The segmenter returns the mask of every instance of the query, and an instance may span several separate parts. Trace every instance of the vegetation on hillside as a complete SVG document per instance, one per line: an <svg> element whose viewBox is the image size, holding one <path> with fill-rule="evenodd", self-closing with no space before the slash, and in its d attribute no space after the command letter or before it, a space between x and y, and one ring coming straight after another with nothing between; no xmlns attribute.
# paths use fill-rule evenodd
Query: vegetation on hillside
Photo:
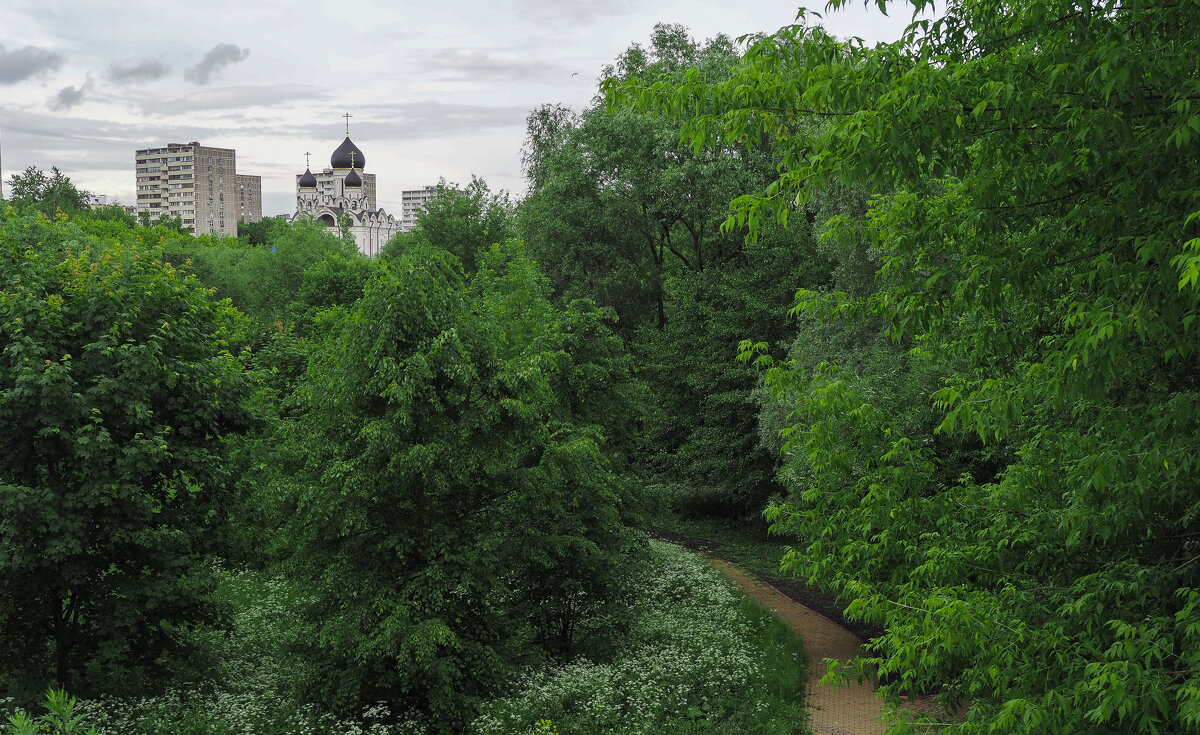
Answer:
<svg viewBox="0 0 1200 735"><path fill-rule="evenodd" d="M826 223L823 238L852 252L864 248L877 267L872 289L801 289L794 311L799 329L784 360L773 359L758 339L742 345L742 360L764 367L774 425L785 425L781 479L789 491L767 513L797 541L784 566L842 594L850 612L886 629L873 658L895 694L937 690L965 710L951 732L1172 732L1200 730L1200 550L1196 528L1200 499L1194 475L1200 444L1197 319L1200 300L1196 163L1200 132L1195 3L953 2L940 18L914 23L900 42L874 47L840 42L806 22L754 40L730 78L607 82L615 101L673 116L696 151L745 145L768 151L779 175L735 201L732 223L760 229L840 189L867 193L865 210L844 209Z"/></svg>
<svg viewBox="0 0 1200 735"><path fill-rule="evenodd" d="M844 605L845 614L880 632L867 657L834 673L883 677L888 697L936 692L941 709L892 712L897 732L1196 732L1200 727L1200 497L1194 477L1200 450L1200 192L1197 3L956 0L888 45L831 39L807 14L775 34L700 42L666 24L614 61L595 104L579 112L549 105L530 114L524 160L529 189L518 202L475 179L463 191L445 187L417 225L369 260L335 232L304 222L247 226L241 239L190 236L175 223L138 222L116 210L91 210L61 171L18 173L0 221L0 708L67 705L66 685L104 731L151 733L178 721L194 732L793 732L799 705L796 646L679 552L648 543L635 529L652 517L756 528L764 513L787 550L781 567Z"/></svg>

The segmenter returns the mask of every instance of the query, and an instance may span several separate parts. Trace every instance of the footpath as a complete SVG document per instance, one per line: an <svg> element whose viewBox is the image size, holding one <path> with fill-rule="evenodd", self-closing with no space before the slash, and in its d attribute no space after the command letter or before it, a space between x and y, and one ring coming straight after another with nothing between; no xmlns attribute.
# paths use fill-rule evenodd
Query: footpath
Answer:
<svg viewBox="0 0 1200 735"><path fill-rule="evenodd" d="M880 631L864 626L851 630L855 623L840 620L841 605L834 599L802 583L786 580L775 580L778 586L765 581L725 558L721 543L707 539L690 537L660 528L651 528L645 530L650 536L686 547L704 554L712 564L750 597L763 603L794 630L802 641L809 660L806 696L813 735L883 735L886 729L882 721L883 700L876 695L876 686L870 682L833 685L821 683L827 669L825 659L848 661L863 654L864 637L879 635ZM931 703L932 697L903 705L925 710Z"/></svg>
<svg viewBox="0 0 1200 735"><path fill-rule="evenodd" d="M826 670L825 659L847 661L860 655L863 642L858 636L828 618L793 600L777 589L726 561L710 556L709 561L729 579L743 589L748 596L763 603L792 628L802 640L809 659L809 669L806 694L812 732L816 735L883 735L885 729L881 721L882 700L875 695L875 686L853 682L835 687L820 682Z"/></svg>

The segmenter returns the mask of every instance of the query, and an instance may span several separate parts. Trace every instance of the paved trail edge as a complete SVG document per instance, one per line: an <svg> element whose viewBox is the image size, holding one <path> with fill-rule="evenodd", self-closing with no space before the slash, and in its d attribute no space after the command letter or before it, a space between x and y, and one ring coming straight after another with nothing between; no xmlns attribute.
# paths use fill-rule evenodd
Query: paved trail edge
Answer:
<svg viewBox="0 0 1200 735"><path fill-rule="evenodd" d="M809 670L806 695L814 735L883 735L885 728L881 719L883 701L876 694L874 685L853 682L835 687L820 682L826 670L824 659L847 661L863 654L861 639L840 625L793 600L775 588L726 561L710 557L708 561L752 598L762 602L799 635L809 658Z"/></svg>

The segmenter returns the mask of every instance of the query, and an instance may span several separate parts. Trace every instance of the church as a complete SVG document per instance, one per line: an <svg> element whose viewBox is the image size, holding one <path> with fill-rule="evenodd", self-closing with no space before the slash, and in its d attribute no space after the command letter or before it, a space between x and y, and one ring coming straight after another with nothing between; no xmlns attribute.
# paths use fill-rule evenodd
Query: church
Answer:
<svg viewBox="0 0 1200 735"><path fill-rule="evenodd" d="M316 220L332 228L337 228L339 217L344 214L350 219L350 231L360 252L374 257L390 239L401 230L401 221L376 206L376 175L365 173L365 155L351 140L347 126L346 138L331 156L330 165L319 174L313 174L309 166L296 180L297 210L293 219L304 217Z"/></svg>

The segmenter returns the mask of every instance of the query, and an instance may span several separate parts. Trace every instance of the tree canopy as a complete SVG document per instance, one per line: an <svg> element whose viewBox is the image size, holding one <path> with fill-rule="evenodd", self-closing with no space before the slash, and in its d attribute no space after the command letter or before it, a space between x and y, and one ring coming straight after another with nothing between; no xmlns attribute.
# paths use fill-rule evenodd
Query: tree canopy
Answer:
<svg viewBox="0 0 1200 735"><path fill-rule="evenodd" d="M74 225L10 213L0 220L0 517L0 668L22 686L39 687L48 678L81 691L118 688L121 666L156 671L190 653L183 633L195 624L218 622L220 610L209 598L216 581L205 560L225 522L220 510L230 495L223 439L248 428L242 365L228 350L229 306L213 301L204 288L163 261L160 247L88 240Z"/></svg>
<svg viewBox="0 0 1200 735"><path fill-rule="evenodd" d="M8 183L8 198L18 205L30 206L51 217L59 210L69 215L87 209L89 193L74 186L70 179L56 167L52 167L49 174L33 166L29 166L23 172L12 175Z"/></svg>
<svg viewBox="0 0 1200 735"><path fill-rule="evenodd" d="M773 367L767 380L795 413L785 449L792 494L771 516L800 540L787 566L843 593L851 612L884 626L875 659L896 693L943 687L944 700L969 707L954 732L1163 732L1200 727L1200 558L1196 528L1200 505L1193 476L1200 450L1197 312L1200 305L1200 191L1194 173L1200 141L1200 85L1196 3L957 0L938 19L915 21L900 42L873 46L836 40L807 21L755 39L728 81L690 72L684 80L609 82L613 102L677 115L694 147L752 145L771 151L779 172L772 182L737 199L731 225L781 220L837 187L862 187L871 197L865 214L833 217L824 236L851 248L867 242L880 266L870 293L802 290L795 311L800 320L852 327L874 316L927 380L906 383L937 412L934 421L907 421L883 395L897 383L863 383L864 367L840 364L836 351L778 364L762 353L766 345L746 343L743 357ZM963 458L968 440L980 447Z"/></svg>

